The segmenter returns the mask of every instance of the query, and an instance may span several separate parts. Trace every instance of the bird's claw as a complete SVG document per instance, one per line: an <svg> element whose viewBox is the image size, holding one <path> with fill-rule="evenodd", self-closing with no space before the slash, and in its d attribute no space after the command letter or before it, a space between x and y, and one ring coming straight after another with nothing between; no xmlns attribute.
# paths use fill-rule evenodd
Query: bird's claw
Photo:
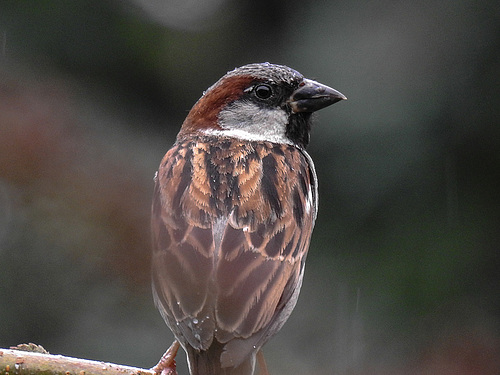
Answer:
<svg viewBox="0 0 500 375"><path fill-rule="evenodd" d="M175 340L174 341L164 354L162 356L159 362L155 366L151 368L156 374L163 375L177 375L175 357L180 346L179 341Z"/></svg>

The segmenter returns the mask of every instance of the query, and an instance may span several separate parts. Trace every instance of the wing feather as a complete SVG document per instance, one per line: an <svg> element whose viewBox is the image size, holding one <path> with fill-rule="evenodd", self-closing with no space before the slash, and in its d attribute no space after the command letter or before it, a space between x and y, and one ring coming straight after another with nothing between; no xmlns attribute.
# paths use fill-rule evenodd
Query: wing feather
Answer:
<svg viewBox="0 0 500 375"><path fill-rule="evenodd" d="M279 329L293 309L301 283L304 263L316 214L316 178L311 160L304 151L290 145L219 140L215 138L195 138L176 144L166 155L159 168L152 210L153 244L153 280L157 304L167 322L179 339L197 349L207 350L214 337L221 343L226 343L226 358L242 358ZM251 344L250 348L236 341L245 339Z"/></svg>

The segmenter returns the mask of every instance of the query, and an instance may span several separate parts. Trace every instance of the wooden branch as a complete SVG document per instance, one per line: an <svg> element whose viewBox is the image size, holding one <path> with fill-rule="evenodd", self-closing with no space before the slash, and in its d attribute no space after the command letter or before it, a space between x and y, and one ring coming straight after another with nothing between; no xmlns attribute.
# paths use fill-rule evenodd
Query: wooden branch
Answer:
<svg viewBox="0 0 500 375"><path fill-rule="evenodd" d="M31 352L20 350L0 348L0 375L156 375L153 370L132 367L102 362L56 355L52 355L47 353Z"/></svg>

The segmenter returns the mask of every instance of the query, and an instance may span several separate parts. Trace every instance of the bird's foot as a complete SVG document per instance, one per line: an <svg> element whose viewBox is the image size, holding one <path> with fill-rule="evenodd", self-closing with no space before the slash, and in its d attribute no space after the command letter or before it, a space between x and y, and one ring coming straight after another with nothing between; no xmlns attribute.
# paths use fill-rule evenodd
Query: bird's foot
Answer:
<svg viewBox="0 0 500 375"><path fill-rule="evenodd" d="M151 370L155 371L156 374L163 375L177 375L175 357L180 346L179 341L175 340L163 355L160 360Z"/></svg>

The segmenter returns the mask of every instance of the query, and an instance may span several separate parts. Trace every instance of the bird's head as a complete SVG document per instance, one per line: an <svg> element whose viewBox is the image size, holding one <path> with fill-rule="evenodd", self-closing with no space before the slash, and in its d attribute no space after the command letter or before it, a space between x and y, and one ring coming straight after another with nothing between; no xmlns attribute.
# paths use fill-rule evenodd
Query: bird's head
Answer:
<svg viewBox="0 0 500 375"><path fill-rule="evenodd" d="M286 66L267 63L259 63L246 65L229 72L207 90L190 111L183 124L178 138L182 138L191 135L210 135L235 138L253 141L266 141L295 145L304 148L308 145L311 122L311 113L346 98L343 94L325 85L303 77L300 73Z"/></svg>

